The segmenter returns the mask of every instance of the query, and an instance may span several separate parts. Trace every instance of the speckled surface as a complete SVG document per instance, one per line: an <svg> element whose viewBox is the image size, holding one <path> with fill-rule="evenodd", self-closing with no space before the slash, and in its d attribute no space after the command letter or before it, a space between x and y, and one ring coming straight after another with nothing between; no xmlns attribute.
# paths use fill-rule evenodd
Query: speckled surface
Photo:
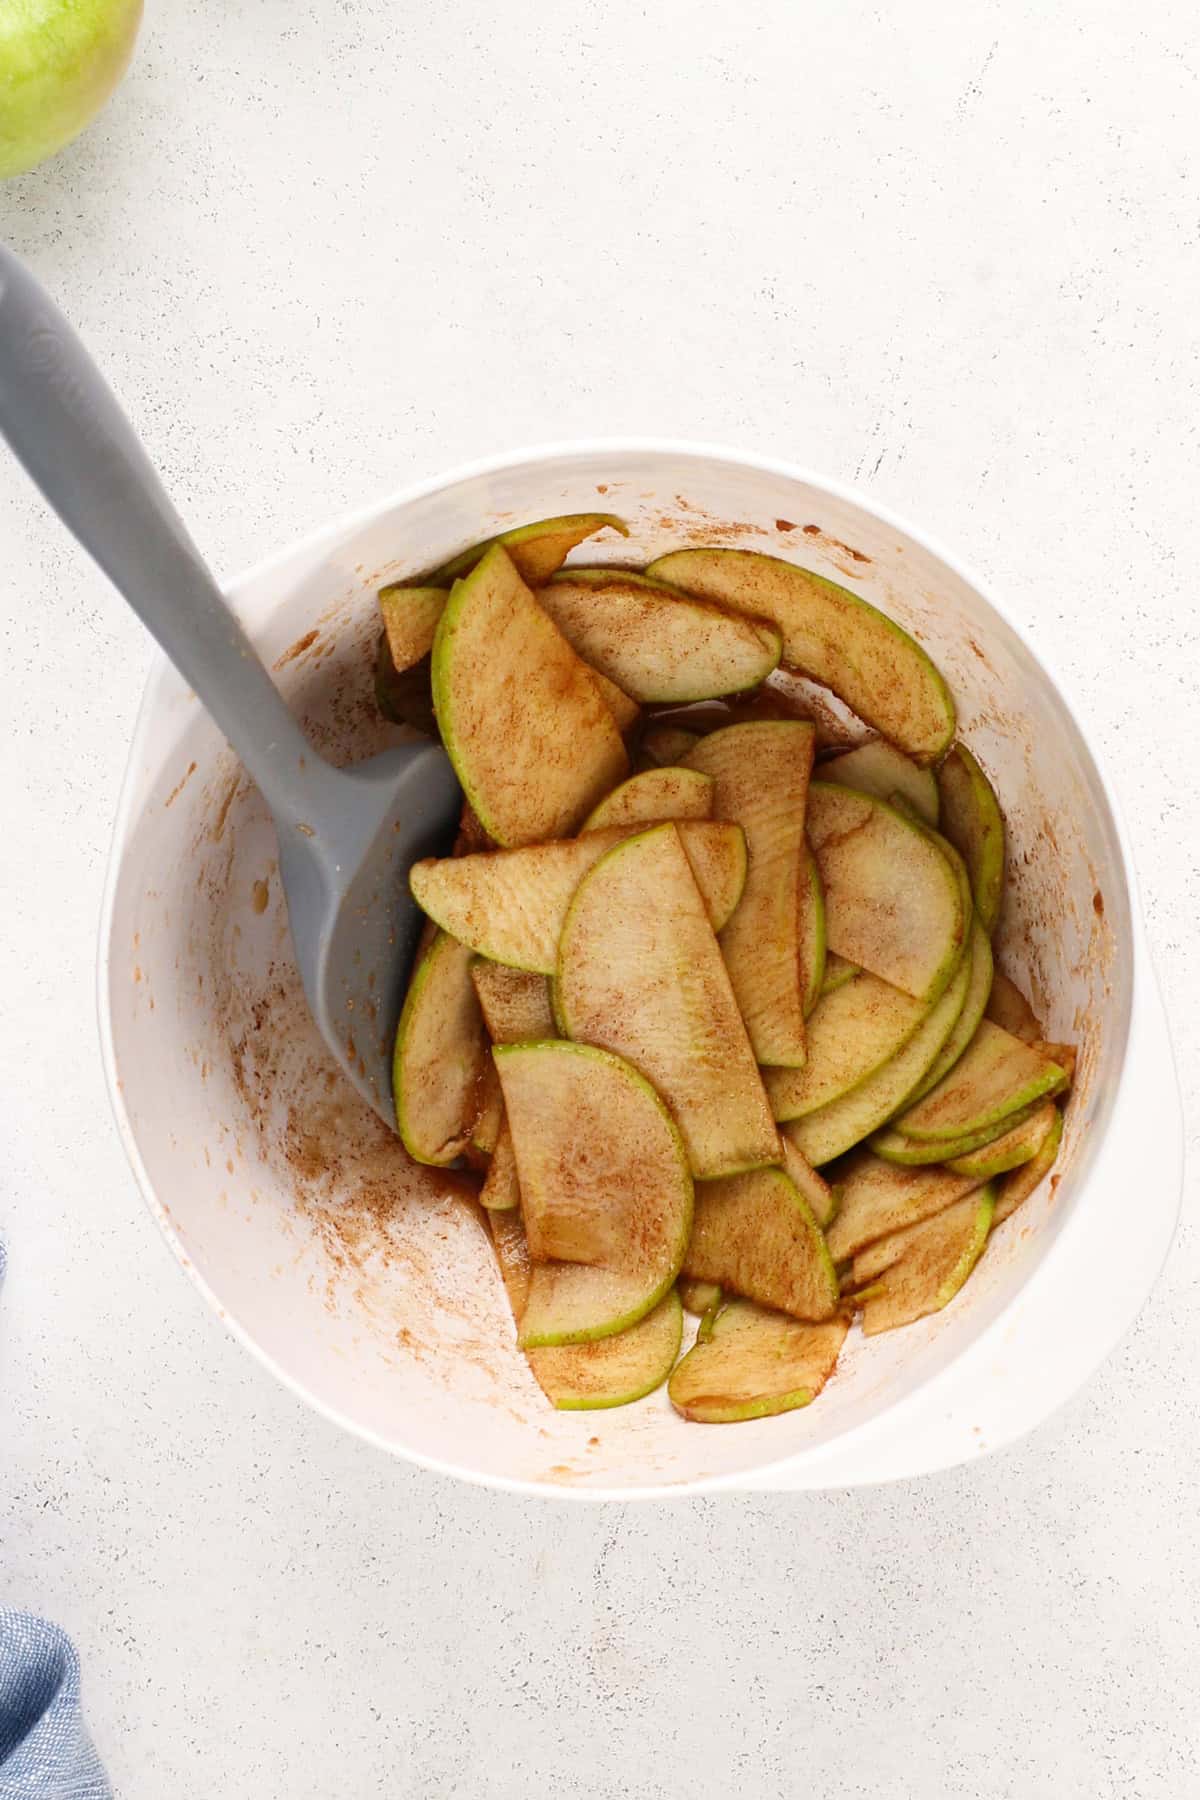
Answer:
<svg viewBox="0 0 1200 1800"><path fill-rule="evenodd" d="M48 169L0 190L0 229L65 301L110 372L208 554L232 570L354 502L477 453L549 437L638 431L731 441L814 464L909 514L976 564L1070 677L1122 780L1191 1115L1200 1085L1198 803L1190 775L1200 640L1194 605L1200 72L1192 9L1174 0L1068 8L875 6L564 5L544 13L536 55L525 21L458 0L436 9L233 0L203 10L159 0L130 79L103 122ZM396 1466L313 1417L247 1359L170 1263L128 1176L104 1100L93 1018L93 948L109 828L148 653L139 630L13 472L0 468L0 637L5 779L0 870L0 1226L11 1252L0 1314L0 1592L67 1625L81 1646L88 1713L122 1800L326 1800L326 1796L778 1796L887 1800L1179 1800L1194 1790L1200 1741L1192 1678L1200 1645L1195 1183L1167 1273L1133 1335L1073 1405L1016 1449L959 1472L883 1491L583 1511L489 1495Z"/></svg>

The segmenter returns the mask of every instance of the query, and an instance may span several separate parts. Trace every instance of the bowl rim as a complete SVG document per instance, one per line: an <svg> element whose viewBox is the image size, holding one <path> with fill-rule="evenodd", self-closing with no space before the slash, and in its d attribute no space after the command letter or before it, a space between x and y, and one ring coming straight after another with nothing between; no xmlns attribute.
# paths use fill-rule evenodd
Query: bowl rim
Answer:
<svg viewBox="0 0 1200 1800"><path fill-rule="evenodd" d="M936 1407L966 1358L985 1352L1011 1320L1006 1306L965 1349L895 1404L812 1451L818 1477L810 1483L785 1478L789 1466L809 1461L809 1453L795 1450L736 1473L633 1487L555 1485L517 1476L495 1474L394 1443L315 1395L252 1338L247 1328L228 1311L188 1254L162 1207L138 1148L118 1075L109 987L114 908L134 811L135 767L139 748L172 665L156 646L137 712L110 841L98 933L96 998L101 1054L109 1100L126 1158L146 1204L173 1255L221 1323L290 1393L329 1422L396 1458L435 1473L508 1493L584 1503L658 1501L724 1492L780 1491L848 1485L846 1475L820 1478L821 1451L833 1453L870 1438L880 1424L916 1407ZM533 468L604 456L648 455L725 462L762 474L802 483L857 508L907 537L974 591L1032 654L1054 689L1092 762L1110 812L1129 900L1135 964L1128 1034L1117 1086L1101 1136L1109 1137L1128 1083L1130 1045L1140 1004L1158 997L1143 936L1141 904L1132 849L1118 795L1071 689L1053 662L975 571L931 534L852 484L787 459L703 441L639 435L554 440L473 459L376 497L325 522L219 583L236 610L239 594L286 567L351 537L387 512L403 509L456 484L520 468ZM1175 1235L1173 1217L1153 1277L1103 1343L1091 1345L1086 1369L1069 1391L1074 1391L1110 1355L1147 1298ZM987 1443L990 1452L1033 1430L1066 1400L1066 1394ZM1065 1229L1014 1297L1014 1303L1036 1282L1068 1234ZM883 1483L916 1471L864 1475L862 1484ZM1178 1105L1177 1076L1164 1022L1165 1050ZM921 1465L928 1471L964 1460L954 1456Z"/></svg>

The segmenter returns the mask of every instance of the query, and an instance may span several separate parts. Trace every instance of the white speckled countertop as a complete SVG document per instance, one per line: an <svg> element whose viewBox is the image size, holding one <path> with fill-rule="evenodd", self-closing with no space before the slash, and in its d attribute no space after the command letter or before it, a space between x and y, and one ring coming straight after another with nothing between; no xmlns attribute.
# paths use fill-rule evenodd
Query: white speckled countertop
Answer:
<svg viewBox="0 0 1200 1800"><path fill-rule="evenodd" d="M639 431L732 442L808 462L906 512L976 564L1068 673L1123 782L1193 1125L1200 1082L1200 811L1196 791L1200 177L1200 49L1186 0L878 6L616 0L531 9L322 0L158 0L127 85L93 132L43 171L0 189L0 230L60 296L112 376L205 550L230 571L366 497L479 453L552 437ZM1014 1450L961 1471L886 1490L584 1511L478 1492L393 1463L312 1416L248 1359L170 1262L127 1173L103 1092L94 1022L92 959L110 824L149 649L139 629L10 466L0 465L0 674L4 769L0 871L0 1223L12 1260L0 1307L0 1599L57 1617L81 1645L88 1715L122 1800L322 1800L363 1797L759 1800L1182 1800L1197 1787L1200 1570L1196 1191L1155 1299L1119 1353L1068 1410Z"/></svg>

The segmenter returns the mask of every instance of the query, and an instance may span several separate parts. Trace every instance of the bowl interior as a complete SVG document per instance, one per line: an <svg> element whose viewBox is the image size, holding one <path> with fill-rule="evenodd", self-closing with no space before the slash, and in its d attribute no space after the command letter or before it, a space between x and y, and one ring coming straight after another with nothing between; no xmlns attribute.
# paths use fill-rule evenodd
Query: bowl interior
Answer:
<svg viewBox="0 0 1200 1800"><path fill-rule="evenodd" d="M934 1319L868 1343L851 1333L836 1378L811 1410L723 1429L683 1424L662 1394L615 1412L555 1414L519 1356L485 1225L454 1175L418 1169L333 1070L310 1022L294 969L270 823L258 794L200 707L166 667L155 676L134 751L117 847L106 982L119 1105L149 1199L180 1253L221 1311L289 1382L344 1423L390 1447L482 1478L628 1492L730 1476L821 1447L911 1394L996 1318L1031 1274L1081 1195L1120 1069L1130 1009L1131 912L1118 841L1100 778L1071 716L1033 654L964 577L915 539L822 484L725 455L614 446L526 459L399 500L236 583L232 597L315 744L337 761L353 761L396 739L372 704L375 590L381 581L413 574L505 525L566 511L610 509L630 522L630 539L602 538L575 560L639 562L694 541L760 548L817 569L880 606L924 641L955 691L962 733L999 789L1010 833L1010 882L997 945L1002 963L1026 988L1052 1036L1080 1044L1080 1066L1059 1173L1003 1227L962 1297Z"/></svg>

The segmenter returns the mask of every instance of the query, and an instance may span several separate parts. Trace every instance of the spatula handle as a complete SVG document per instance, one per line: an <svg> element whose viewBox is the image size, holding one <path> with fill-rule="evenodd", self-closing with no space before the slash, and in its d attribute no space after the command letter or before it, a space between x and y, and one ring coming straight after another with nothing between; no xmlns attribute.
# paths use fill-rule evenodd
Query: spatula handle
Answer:
<svg viewBox="0 0 1200 1800"><path fill-rule="evenodd" d="M0 244L0 432L50 504L131 606L208 710L257 782L277 819L301 819L339 778L308 744L198 552L110 388L62 313L16 256Z"/></svg>

